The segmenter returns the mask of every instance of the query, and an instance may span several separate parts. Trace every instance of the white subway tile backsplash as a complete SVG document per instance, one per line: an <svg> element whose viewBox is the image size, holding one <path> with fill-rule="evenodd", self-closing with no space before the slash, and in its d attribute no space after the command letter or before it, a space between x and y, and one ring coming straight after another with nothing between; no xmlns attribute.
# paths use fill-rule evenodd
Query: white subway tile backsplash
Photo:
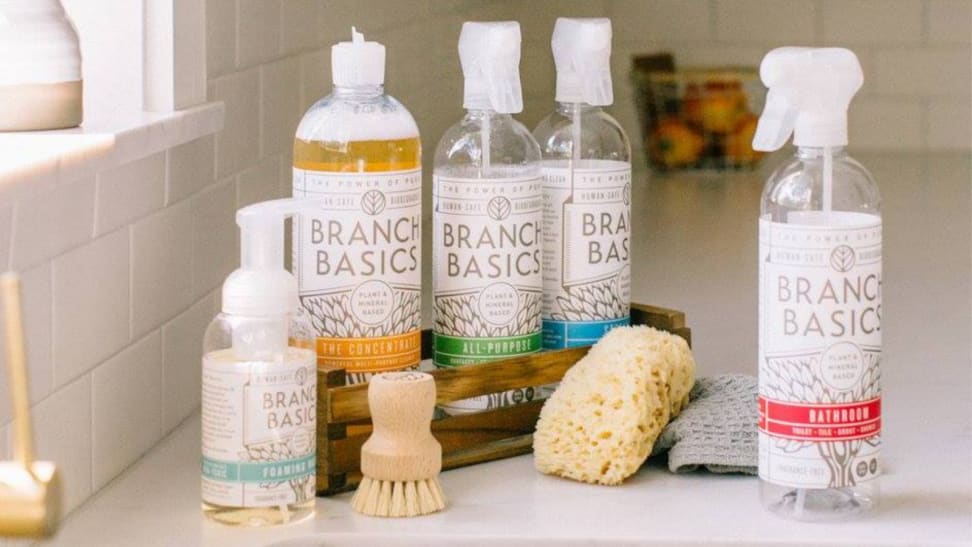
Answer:
<svg viewBox="0 0 972 547"><path fill-rule="evenodd" d="M207 73L211 77L227 73L233 70L236 66L236 29L237 23L236 0L206 0L206 24L207 28L206 41Z"/></svg>
<svg viewBox="0 0 972 547"><path fill-rule="evenodd" d="M266 156L291 149L297 126L303 112L300 102L300 62L296 56L264 65L260 68L261 104L261 156Z"/></svg>
<svg viewBox="0 0 972 547"><path fill-rule="evenodd" d="M812 45L814 41L814 21L816 4L799 0L777 0L769 3L759 0L715 0L716 36L720 42L735 43L752 43L782 45Z"/></svg>
<svg viewBox="0 0 972 547"><path fill-rule="evenodd" d="M222 178L235 173L258 160L260 138L259 137L259 69L254 68L209 80L208 96L210 100L225 102L225 118L224 129L216 135L216 178Z"/></svg>
<svg viewBox="0 0 972 547"><path fill-rule="evenodd" d="M91 178L76 181L56 187L53 192L22 200L15 205L11 254L11 269L22 270L66 251L91 239L93 231L95 190L95 180Z"/></svg>
<svg viewBox="0 0 972 547"><path fill-rule="evenodd" d="M164 204L165 186L165 153L161 152L100 173L97 177L97 190L95 224L95 234L100 235L124 226L161 208Z"/></svg>
<svg viewBox="0 0 972 547"><path fill-rule="evenodd" d="M265 159L255 166L240 173L238 177L236 207L240 208L258 202L281 197L280 193L279 176L279 156L273 156Z"/></svg>
<svg viewBox="0 0 972 547"><path fill-rule="evenodd" d="M912 0L825 0L822 4L822 43L831 46L871 44L918 44L922 37L922 3Z"/></svg>
<svg viewBox="0 0 972 547"><path fill-rule="evenodd" d="M156 330L97 367L92 373L92 445L93 451L92 479L94 490L99 489L137 459L162 437L161 423L162 363L161 334Z"/></svg>
<svg viewBox="0 0 972 547"><path fill-rule="evenodd" d="M130 334L130 304L129 229L125 228L109 234L54 260L53 265L53 352L55 386L61 386L85 372L126 345Z"/></svg>
<svg viewBox="0 0 972 547"><path fill-rule="evenodd" d="M281 51L285 55L290 55L300 51L313 49L324 44L324 36L318 23L319 19L319 12L327 9L327 4L314 0L284 0L282 6Z"/></svg>
<svg viewBox="0 0 972 547"><path fill-rule="evenodd" d="M52 307L51 278L51 264L47 262L34 268L20 273L22 314L28 370L29 396L30 403L36 403L49 395L52 389L53 377L51 349ZM6 336L0 336L0 423L5 423L12 415L7 391L8 375L6 371ZM0 326L6 322L5 314L0 308Z"/></svg>
<svg viewBox="0 0 972 547"><path fill-rule="evenodd" d="M133 226L132 247L132 332L134 337L139 337L185 309L193 301L192 286L192 214L190 202L182 202L140 221Z"/></svg>
<svg viewBox="0 0 972 547"><path fill-rule="evenodd" d="M65 513L73 510L92 493L92 430L91 385L90 375L86 375L57 391L32 409L37 459L53 461L58 465L61 476L64 495L63 506Z"/></svg>
<svg viewBox="0 0 972 547"><path fill-rule="evenodd" d="M607 2L607 12L612 19L615 44L640 44L650 41L655 42L662 41L666 43L702 42L712 39L713 22L711 18L710 2L700 1L666 0L647 2L641 0L613 0Z"/></svg>
<svg viewBox="0 0 972 547"><path fill-rule="evenodd" d="M300 56L300 109L303 113L314 103L329 93L332 86L330 59L330 49L323 49Z"/></svg>
<svg viewBox="0 0 972 547"><path fill-rule="evenodd" d="M923 110L920 102L912 99L885 98L861 96L854 99L849 114L849 141L853 147L898 149L907 148L920 148L924 146L923 121Z"/></svg>
<svg viewBox="0 0 972 547"><path fill-rule="evenodd" d="M972 148L972 111L970 111L970 100L953 100L939 99L929 102L928 123L928 138L927 147L933 149L962 149L967 150Z"/></svg>
<svg viewBox="0 0 972 547"><path fill-rule="evenodd" d="M928 29L927 38L930 43L937 44L953 43L969 45L972 41L972 3L967 0L929 0L928 5Z"/></svg>
<svg viewBox="0 0 972 547"><path fill-rule="evenodd" d="M250 67L275 58L279 55L281 39L281 0L238 0L237 38L238 62L240 67Z"/></svg>
<svg viewBox="0 0 972 547"><path fill-rule="evenodd" d="M167 205L177 202L199 191L214 182L215 178L214 170L215 136L209 135L173 148L167 151L167 180L166 201Z"/></svg>
<svg viewBox="0 0 972 547"><path fill-rule="evenodd" d="M946 48L907 49L902 48L880 49L875 52L874 69L872 79L876 84L871 88L880 93L888 94L922 96L954 96L969 99L972 76L972 50L968 47L952 47Z"/></svg>
<svg viewBox="0 0 972 547"><path fill-rule="evenodd" d="M204 334L207 326L216 313L215 297L210 293L187 310L174 318L162 328L162 348L163 354L162 371L162 426L163 434L170 431L195 410L200 405L201 383L201 360Z"/></svg>
<svg viewBox="0 0 972 547"><path fill-rule="evenodd" d="M239 262L239 253L237 243L238 230L235 222L236 200L236 184L234 178L219 183L192 198L192 270L193 298L199 298L221 285L227 275L236 268Z"/></svg>

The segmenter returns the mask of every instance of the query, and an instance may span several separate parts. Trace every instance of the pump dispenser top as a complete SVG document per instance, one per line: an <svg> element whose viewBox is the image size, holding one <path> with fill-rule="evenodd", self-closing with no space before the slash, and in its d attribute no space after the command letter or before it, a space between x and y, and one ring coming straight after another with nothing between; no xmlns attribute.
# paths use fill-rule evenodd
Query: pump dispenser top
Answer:
<svg viewBox="0 0 972 547"><path fill-rule="evenodd" d="M297 282L294 276L284 268L284 221L286 217L308 210L316 206L311 200L299 199L279 199L258 203L237 210L236 220L241 232L241 266L227 277L222 288L222 309L224 313L235 315L259 316L284 315L297 310Z"/></svg>
<svg viewBox="0 0 972 547"><path fill-rule="evenodd" d="M763 151L772 151L781 148L792 132L795 146L820 147L834 147L847 145L847 110L852 99L863 83L863 73L856 55L848 49L836 48L781 47L773 50L764 57L760 69L761 80L769 89L764 110L760 117L753 141L753 149Z"/></svg>
<svg viewBox="0 0 972 547"><path fill-rule="evenodd" d="M372 86L383 85L384 81L385 59L385 48L382 44L372 41L365 41L363 34L352 27L352 40L338 43L332 46L331 52L332 74L333 85L345 87Z"/></svg>
<svg viewBox="0 0 972 547"><path fill-rule="evenodd" d="M604 106L613 104L613 91L610 65L612 30L610 19L604 18L558 18L552 35L551 44L557 72L556 87L556 98L557 102L576 103L585 103L595 106Z"/></svg>
<svg viewBox="0 0 972 547"><path fill-rule="evenodd" d="M461 64L465 80L464 87L464 108L471 110L492 110L502 114L520 113L523 107L519 68L521 34L518 22L506 22L467 22L463 24L458 45Z"/></svg>

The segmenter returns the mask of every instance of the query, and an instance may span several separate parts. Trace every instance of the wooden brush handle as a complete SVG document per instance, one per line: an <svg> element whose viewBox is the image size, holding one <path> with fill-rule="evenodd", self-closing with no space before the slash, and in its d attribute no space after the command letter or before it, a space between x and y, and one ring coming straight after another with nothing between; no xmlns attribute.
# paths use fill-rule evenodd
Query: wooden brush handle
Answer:
<svg viewBox="0 0 972 547"><path fill-rule="evenodd" d="M372 436L362 445L361 468L362 474L377 480L410 481L422 480L434 477L441 471L441 446L431 433L430 425L434 410L436 395L434 378L426 373L407 371L378 374L371 378L368 390L368 400L374 426Z"/></svg>

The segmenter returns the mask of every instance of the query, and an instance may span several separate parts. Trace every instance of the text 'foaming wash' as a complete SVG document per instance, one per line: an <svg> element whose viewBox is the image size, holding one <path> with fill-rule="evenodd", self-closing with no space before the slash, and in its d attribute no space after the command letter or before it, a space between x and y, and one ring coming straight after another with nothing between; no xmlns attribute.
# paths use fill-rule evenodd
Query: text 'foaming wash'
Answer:
<svg viewBox="0 0 972 547"><path fill-rule="evenodd" d="M318 214L304 215L294 223L293 266L299 282L301 303L307 310L315 331L319 366L346 368L351 382L364 382L375 372L415 368L420 362L421 244L421 146L416 122L406 108L384 92L385 47L353 31L353 41L336 44L332 49L333 92L310 107L298 127L294 148L293 196L312 198L321 206Z"/></svg>

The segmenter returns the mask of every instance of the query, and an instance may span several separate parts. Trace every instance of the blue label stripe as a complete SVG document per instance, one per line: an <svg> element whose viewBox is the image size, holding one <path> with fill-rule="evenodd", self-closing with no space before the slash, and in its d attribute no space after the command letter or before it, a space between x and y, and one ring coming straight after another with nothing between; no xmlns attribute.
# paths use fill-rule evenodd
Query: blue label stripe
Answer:
<svg viewBox="0 0 972 547"><path fill-rule="evenodd" d="M543 348L548 349L559 349L589 345L596 343L603 335L615 327L630 325L630 316L621 318L597 321L564 321L544 320L542 334Z"/></svg>
<svg viewBox="0 0 972 547"><path fill-rule="evenodd" d="M230 462L202 457L201 462L202 476L208 479L225 482L244 482L249 483L272 482L279 482L297 479L316 474L316 455L312 454L296 459L267 462Z"/></svg>

